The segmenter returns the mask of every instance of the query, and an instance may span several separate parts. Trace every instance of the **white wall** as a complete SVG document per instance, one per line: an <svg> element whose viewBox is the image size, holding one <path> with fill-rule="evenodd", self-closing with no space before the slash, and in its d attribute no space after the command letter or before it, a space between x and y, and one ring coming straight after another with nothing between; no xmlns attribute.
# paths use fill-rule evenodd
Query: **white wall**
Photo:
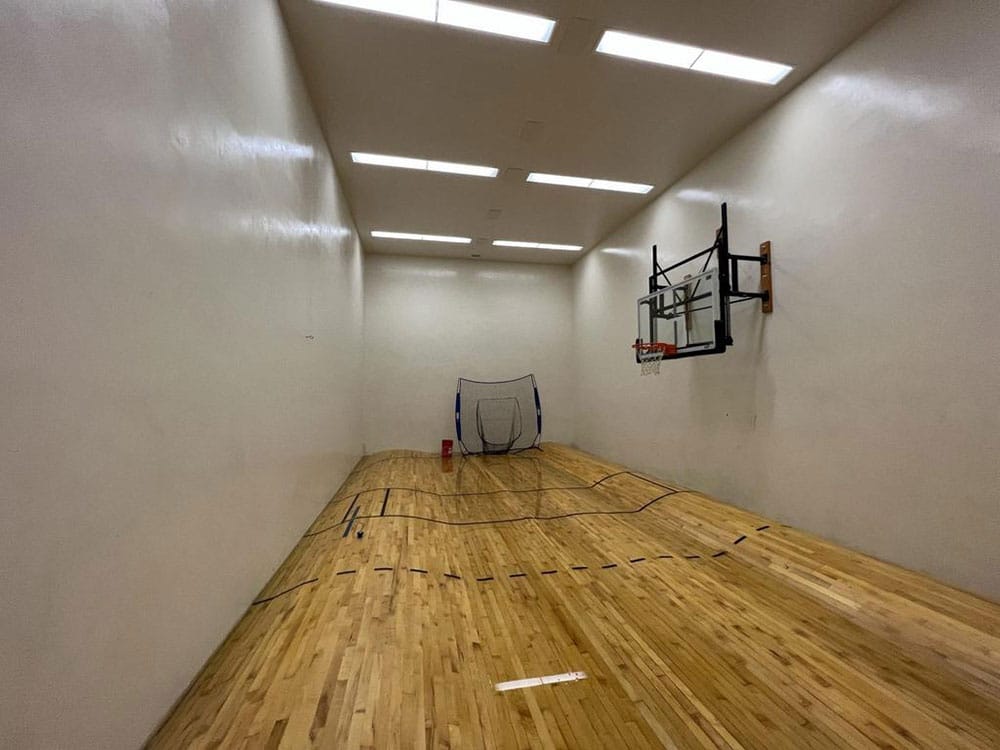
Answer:
<svg viewBox="0 0 1000 750"><path fill-rule="evenodd" d="M455 438L454 411L455 385L459 376L483 380L507 379L535 373L542 403L544 440L572 442L574 374L572 364L572 279L569 267L375 255L365 256L365 374L364 433L368 453L393 447L437 451L442 438Z"/></svg>
<svg viewBox="0 0 1000 750"><path fill-rule="evenodd" d="M583 448L674 479L856 548L1000 599L1000 561L995 540L1000 526L1000 359L998 352L1000 265L995 231L1000 190L1000 4L928 0L904 5L574 266L578 391L577 443ZM711 244L720 200L728 200L735 250L754 254L763 239L774 241L776 312L766 319L749 305L734 307L736 349L720 357L668 362L659 377L641 378L628 346L635 337L635 298L644 292L653 242L674 259Z"/></svg>
<svg viewBox="0 0 1000 750"><path fill-rule="evenodd" d="M359 243L298 75L275 4L267 0L205 2L110 0L11 0L0 11L0 468L0 745L13 748L132 748L142 744L346 474L361 451L361 260Z"/></svg>

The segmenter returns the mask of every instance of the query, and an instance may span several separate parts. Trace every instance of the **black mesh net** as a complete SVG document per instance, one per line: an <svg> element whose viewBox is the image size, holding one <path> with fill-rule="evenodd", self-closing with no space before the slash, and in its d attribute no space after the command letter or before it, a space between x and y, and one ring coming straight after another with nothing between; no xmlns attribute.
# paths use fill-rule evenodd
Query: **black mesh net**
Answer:
<svg viewBox="0 0 1000 750"><path fill-rule="evenodd" d="M530 374L520 378L508 381L484 382L459 378L456 399L456 433L464 454L495 454L519 451L536 446L540 438L541 428L540 402L534 376Z"/></svg>

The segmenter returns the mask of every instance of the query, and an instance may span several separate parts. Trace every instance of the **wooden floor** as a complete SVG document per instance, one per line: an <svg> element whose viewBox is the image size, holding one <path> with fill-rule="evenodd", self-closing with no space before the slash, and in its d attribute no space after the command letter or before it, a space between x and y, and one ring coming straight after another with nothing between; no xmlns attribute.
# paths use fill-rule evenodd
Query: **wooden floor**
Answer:
<svg viewBox="0 0 1000 750"><path fill-rule="evenodd" d="M449 460L399 451L364 458L207 665L149 745L155 748L647 748L838 748L1000 748L1000 606L754 515L553 443L540 452ZM496 682L582 671L583 680L497 692Z"/></svg>

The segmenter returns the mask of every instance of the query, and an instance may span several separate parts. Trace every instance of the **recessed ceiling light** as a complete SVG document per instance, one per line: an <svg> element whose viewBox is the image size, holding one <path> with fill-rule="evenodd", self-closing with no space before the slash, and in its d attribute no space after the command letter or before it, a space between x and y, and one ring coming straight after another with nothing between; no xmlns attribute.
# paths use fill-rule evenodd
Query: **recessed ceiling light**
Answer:
<svg viewBox="0 0 1000 750"><path fill-rule="evenodd" d="M529 182L611 191L644 194L653 189L654 185L606 180L531 172L526 179Z"/></svg>
<svg viewBox="0 0 1000 750"><path fill-rule="evenodd" d="M360 152L352 152L351 156L354 163L445 173L495 178L499 170L494 167L413 158Z"/></svg>
<svg viewBox="0 0 1000 750"><path fill-rule="evenodd" d="M577 245L531 242L503 240L494 240L492 244L495 246L506 247L569 251L579 251L583 246Z"/></svg>
<svg viewBox="0 0 1000 750"><path fill-rule="evenodd" d="M785 64L761 60L717 51L705 50L692 66L693 70L771 85L778 84L793 68Z"/></svg>
<svg viewBox="0 0 1000 750"><path fill-rule="evenodd" d="M590 187L593 181L591 178L587 178L559 175L531 172L527 178L527 182L533 182L566 186L586 188Z"/></svg>
<svg viewBox="0 0 1000 750"><path fill-rule="evenodd" d="M351 152L352 159L355 163L421 170L426 170L427 162L425 159L421 159L357 152Z"/></svg>
<svg viewBox="0 0 1000 750"><path fill-rule="evenodd" d="M603 35L597 47L597 52L665 65L684 68L690 68L703 50L700 48L623 32L608 30Z"/></svg>
<svg viewBox="0 0 1000 750"><path fill-rule="evenodd" d="M774 85L781 81L793 68L784 64L705 49L618 31L608 30L603 35L597 47L597 52L633 59L766 84Z"/></svg>
<svg viewBox="0 0 1000 750"><path fill-rule="evenodd" d="M652 185L640 184L625 182L594 179L589 187L592 189L644 194L649 192L653 187Z"/></svg>
<svg viewBox="0 0 1000 750"><path fill-rule="evenodd" d="M457 0L317 0L317 2L400 16L526 40L548 43L556 24L555 20L531 14L511 11L491 6Z"/></svg>
<svg viewBox="0 0 1000 750"><path fill-rule="evenodd" d="M499 170L494 167L455 163L440 161L428 160L427 165L427 170L431 171L463 175L488 177L493 178L498 175Z"/></svg>
<svg viewBox="0 0 1000 750"><path fill-rule="evenodd" d="M437 15L437 23L538 42L546 43L550 40L556 21L535 15L506 10L484 5L456 0L440 0Z"/></svg>
<svg viewBox="0 0 1000 750"><path fill-rule="evenodd" d="M471 244L472 240L468 237L448 236L397 232L377 230L372 230L370 233L372 237L386 239L413 240L419 241L438 242L460 244Z"/></svg>
<svg viewBox="0 0 1000 750"><path fill-rule="evenodd" d="M436 19L437 4L436 0L316 0L322 3L413 18L432 22Z"/></svg>

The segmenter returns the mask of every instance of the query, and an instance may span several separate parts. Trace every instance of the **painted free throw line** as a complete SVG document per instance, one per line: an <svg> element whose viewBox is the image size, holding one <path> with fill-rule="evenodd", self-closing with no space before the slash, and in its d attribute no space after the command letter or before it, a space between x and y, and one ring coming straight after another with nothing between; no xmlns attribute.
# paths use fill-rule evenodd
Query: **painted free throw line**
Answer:
<svg viewBox="0 0 1000 750"><path fill-rule="evenodd" d="M535 677L496 683L495 688L497 692L528 688L544 685L582 680L588 678L585 672L569 672L560 674Z"/></svg>

